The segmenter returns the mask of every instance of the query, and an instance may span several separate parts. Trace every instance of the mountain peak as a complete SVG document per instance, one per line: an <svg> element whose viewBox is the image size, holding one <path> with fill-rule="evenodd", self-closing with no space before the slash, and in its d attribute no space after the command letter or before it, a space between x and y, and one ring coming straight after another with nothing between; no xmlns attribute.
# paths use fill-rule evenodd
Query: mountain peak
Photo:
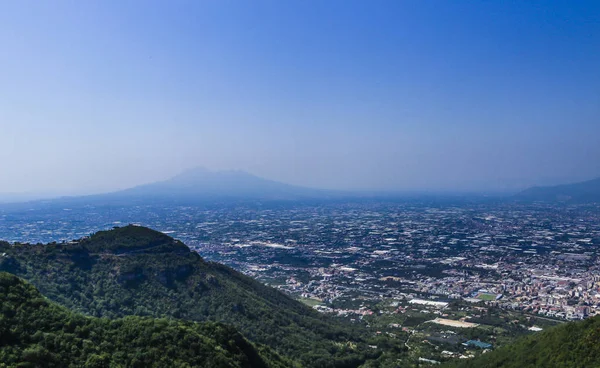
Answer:
<svg viewBox="0 0 600 368"><path fill-rule="evenodd" d="M132 224L122 227L116 227L110 230L100 231L81 242L89 251L96 252L109 252L117 254L136 253L166 253L164 252L186 253L190 252L189 248L179 241L174 239L163 233L149 228Z"/></svg>
<svg viewBox="0 0 600 368"><path fill-rule="evenodd" d="M221 170L215 171L202 167L198 167L196 168L188 169L168 180L165 182L191 184L200 184L205 183L208 181L212 181L228 179L236 179L240 180L250 178L261 180L267 180L265 179L261 179L251 174L241 170Z"/></svg>
<svg viewBox="0 0 600 368"><path fill-rule="evenodd" d="M212 171L201 167L188 170L170 179L160 182L143 185L120 192L114 193L122 197L128 197L145 198L158 201L162 199L191 201L202 200L292 200L311 198L327 198L336 194L329 191L300 187L262 178L241 170Z"/></svg>

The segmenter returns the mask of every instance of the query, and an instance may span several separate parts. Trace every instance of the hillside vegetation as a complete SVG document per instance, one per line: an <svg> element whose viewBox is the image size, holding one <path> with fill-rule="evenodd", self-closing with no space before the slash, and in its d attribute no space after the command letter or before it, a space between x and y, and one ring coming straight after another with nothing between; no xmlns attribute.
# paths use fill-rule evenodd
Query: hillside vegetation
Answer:
<svg viewBox="0 0 600 368"><path fill-rule="evenodd" d="M39 289L42 294L72 310L98 317L118 318L130 315L177 318L194 321L214 321L232 325L252 341L270 346L282 354L298 360L311 367L357 367L368 359L377 358L381 353L379 349L368 348L369 332L365 329L342 323L321 314L276 290L266 286L225 266L205 261L182 243L156 231L136 226L127 226L97 233L88 238L72 243L37 245L0 243L0 253L6 253L0 260L0 271L7 271L27 280ZM390 347L398 351L402 347Z"/></svg>
<svg viewBox="0 0 600 368"><path fill-rule="evenodd" d="M144 367L254 367L269 368L290 367L291 363L284 361L266 348L262 347L260 352L232 328L216 323L198 323L141 317L130 317L113 320L82 316L47 301L34 287L15 276L1 272L0 277L0 367Z"/></svg>
<svg viewBox="0 0 600 368"><path fill-rule="evenodd" d="M548 329L542 332L530 335L489 353L484 354L477 358L469 361L456 362L447 366L465 368L490 368L494 367L513 368L581 368L600 367L600 316L583 321L568 323Z"/></svg>

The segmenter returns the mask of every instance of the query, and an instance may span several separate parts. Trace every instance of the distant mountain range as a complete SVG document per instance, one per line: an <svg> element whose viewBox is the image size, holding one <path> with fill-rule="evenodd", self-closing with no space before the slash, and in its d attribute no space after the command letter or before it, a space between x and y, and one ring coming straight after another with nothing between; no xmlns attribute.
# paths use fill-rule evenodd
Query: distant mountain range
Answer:
<svg viewBox="0 0 600 368"><path fill-rule="evenodd" d="M516 197L518 200L547 202L568 202L573 203L600 202L600 178L577 183L552 186L538 186L527 189L517 194Z"/></svg>
<svg viewBox="0 0 600 368"><path fill-rule="evenodd" d="M240 170L213 171L203 168L194 168L166 180L142 185L118 191L103 194L49 198L45 196L15 195L0 196L0 203L4 209L13 206L17 208L22 207L22 202L31 202L37 205L57 206L98 205L120 205L164 203L174 203L191 204L212 202L216 203L250 201L283 201L349 199L400 199L455 200L479 198L485 200L499 200L512 198L496 195L488 196L480 194L462 194L423 192L365 191L349 191L318 189L288 184L259 177ZM593 202L600 202L600 178L573 184L531 187L511 197L520 201L568 202L578 203Z"/></svg>
<svg viewBox="0 0 600 368"><path fill-rule="evenodd" d="M158 182L141 185L127 189L109 193L78 196L69 196L41 199L11 196L0 202L3 208L17 208L29 207L32 203L37 207L44 206L75 207L85 205L143 205L161 203L175 203L188 204L217 202L266 201L321 200L362 196L362 194L343 191L316 189L292 185L262 178L240 170L213 171L202 168L196 168L184 172L170 179Z"/></svg>
<svg viewBox="0 0 600 368"><path fill-rule="evenodd" d="M301 187L262 178L240 170L213 171L202 168L196 168L184 172L168 180L139 186L106 195L112 196L139 197L201 199L261 199L284 200L310 198L327 198L333 196L339 196L342 192Z"/></svg>

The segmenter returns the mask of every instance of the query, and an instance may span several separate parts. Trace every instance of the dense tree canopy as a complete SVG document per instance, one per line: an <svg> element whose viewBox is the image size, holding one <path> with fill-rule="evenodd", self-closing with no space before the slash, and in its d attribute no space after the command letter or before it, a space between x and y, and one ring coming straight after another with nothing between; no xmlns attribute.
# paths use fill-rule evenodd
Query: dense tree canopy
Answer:
<svg viewBox="0 0 600 368"><path fill-rule="evenodd" d="M376 358L381 352L368 347L369 332L357 326L342 323L319 313L276 290L266 286L223 265L205 261L182 243L156 231L136 226L127 226L97 233L90 237L76 242L56 244L20 245L0 244L0 253L7 253L0 260L0 271L10 272L31 282L42 294L74 311L97 317L119 318L130 315L177 318L195 321L209 321L220 322L234 326L252 341L274 347L279 353L301 361L311 367L357 367L370 358Z"/></svg>
<svg viewBox="0 0 600 368"><path fill-rule="evenodd" d="M584 321L568 323L519 339L515 342L471 360L450 363L449 366L462 368L477 367L489 368L493 367L512 368L579 368L600 367L600 317L595 317Z"/></svg>
<svg viewBox="0 0 600 368"><path fill-rule="evenodd" d="M260 351L232 328L216 323L199 323L143 317L129 317L111 320L103 318L86 317L49 302L31 285L13 275L0 272L0 367L198 367L288 367L292 364L283 360L267 348L262 347Z"/></svg>

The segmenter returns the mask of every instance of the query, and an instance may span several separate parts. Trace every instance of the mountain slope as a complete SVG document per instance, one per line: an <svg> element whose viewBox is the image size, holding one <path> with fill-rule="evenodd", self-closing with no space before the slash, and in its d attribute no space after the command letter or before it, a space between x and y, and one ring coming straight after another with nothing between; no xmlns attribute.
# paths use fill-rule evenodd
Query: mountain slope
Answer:
<svg viewBox="0 0 600 368"><path fill-rule="evenodd" d="M10 203L0 203L0 207L5 210L14 211L26 210L32 208L54 209L73 208L79 208L91 205L102 207L118 206L123 207L135 205L164 204L196 205L201 204L215 204L264 201L276 201L321 200L348 198L360 198L362 194L340 191L308 188L283 183L258 177L242 171L213 171L200 168L187 171L168 180L142 185L127 189L109 193L79 196L68 196L48 199L32 200L28 202L15 200Z"/></svg>
<svg viewBox="0 0 600 368"><path fill-rule="evenodd" d="M34 287L13 275L0 272L0 366L5 367L162 367L287 367L291 366L264 348L262 354L232 328L213 323L201 324L181 321L135 317L113 320L85 317L71 312L44 299Z"/></svg>
<svg viewBox="0 0 600 368"><path fill-rule="evenodd" d="M553 186L539 187L535 187L527 189L520 193L515 197L520 200L531 201L554 202L574 202L578 203L587 202L600 202L600 178L578 183Z"/></svg>
<svg viewBox="0 0 600 368"><path fill-rule="evenodd" d="M465 368L472 367L483 368L492 367L515 368L550 368L554 367L569 368L577 368L600 367L600 317L596 317L580 322L573 322L554 327L518 340L514 343L503 347L495 351L487 353L470 361L450 364L449 366Z"/></svg>
<svg viewBox="0 0 600 368"><path fill-rule="evenodd" d="M326 196L333 193L323 190L313 189L295 186L261 178L245 172L236 170L226 171L212 171L201 168L186 171L168 180L144 185L122 191L114 194L128 196L154 196L170 198L191 198L198 199L202 198L223 199L268 199L277 200L309 198Z"/></svg>
<svg viewBox="0 0 600 368"><path fill-rule="evenodd" d="M198 321L216 321L233 325L251 340L271 346L284 355L300 359L312 367L357 366L367 358L377 356L379 351L368 348L364 337L366 332L324 316L274 289L266 286L225 266L205 261L182 243L163 234L143 227L129 226L97 233L72 244L22 245L0 244L0 254L7 253L0 260L0 270L13 273L30 281L45 295L68 308L91 315L111 318L135 315L161 317L166 316Z"/></svg>

